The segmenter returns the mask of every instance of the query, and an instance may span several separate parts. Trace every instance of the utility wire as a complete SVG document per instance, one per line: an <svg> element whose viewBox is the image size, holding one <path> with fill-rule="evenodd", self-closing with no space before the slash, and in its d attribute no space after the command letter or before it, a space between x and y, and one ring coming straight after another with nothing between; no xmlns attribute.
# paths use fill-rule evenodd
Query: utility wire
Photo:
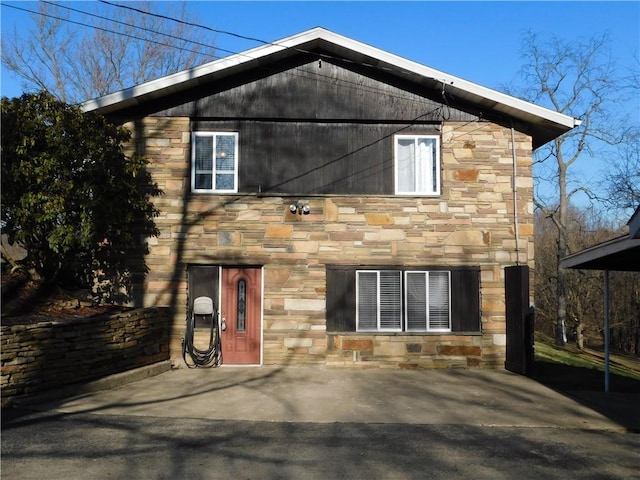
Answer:
<svg viewBox="0 0 640 480"><path fill-rule="evenodd" d="M175 35L158 31L144 27L127 23L122 21L85 11L70 7L65 5L59 4L45 0L40 0L42 3L56 7L66 9L74 12L115 23L128 27L130 27L148 32L153 34L160 35L186 43L190 43L209 49L214 49L233 54L234 52L216 47L193 40L186 39ZM214 55L203 52L201 54L217 58L221 58ZM119 32L113 31L113 33L121 33ZM93 26L86 25L92 28Z"/></svg>
<svg viewBox="0 0 640 480"><path fill-rule="evenodd" d="M210 56L216 58L212 55L189 49L145 38L122 32L115 31L100 27L95 25L91 25L50 14L45 14L28 9L4 3L4 6L18 10L54 19L89 28L93 28L107 33L111 33L121 35L133 39L152 43L171 48L175 48L187 52Z"/></svg>
<svg viewBox="0 0 640 480"><path fill-rule="evenodd" d="M106 4L115 7L129 10L167 20L183 24L183 25L200 28L216 33L232 36L238 38L257 42L269 45L277 45L277 44L255 38L242 35L227 31L216 29L203 25L190 22L164 15L146 11L126 5L122 5L107 1L108 0L99 0L99 3Z"/></svg>
<svg viewBox="0 0 640 480"><path fill-rule="evenodd" d="M228 31L214 28L201 24L185 21L177 18L140 9L127 5L116 4L107 0L97 0L101 3L118 8L129 10L182 24L187 26L199 28L212 32L230 36L263 44L285 48L290 48L276 42L273 42ZM403 72L403 70L386 67L363 62L358 62L342 57L338 57L328 54L308 50L297 47L292 47L295 51L316 56L320 59L324 59L337 60L341 62L372 68L383 70L393 73ZM310 72L304 72L321 77L325 77L335 83L336 79L322 74ZM407 99L416 100L405 96L390 95L386 92L388 96L403 99ZM361 85L352 82L357 89L362 89ZM243 53L226 51L229 53L243 55ZM345 83L350 82L341 78L339 81ZM370 87L372 91L380 91L380 89L374 89ZM443 95L444 93L444 83L443 85ZM247 55L248 58L253 58Z"/></svg>
<svg viewBox="0 0 640 480"><path fill-rule="evenodd" d="M85 27L123 36L134 39L205 56L217 59L225 58L216 55L186 48L119 31L111 30L96 25L92 25L65 18L59 17L49 13L43 13L4 3L5 6L30 13L51 18ZM213 28L203 25L185 21L165 15L145 11L137 8L124 5L119 5L106 0L99 0L100 3L171 21L217 33L223 34L268 45L284 47L280 44L223 30ZM43 3L57 7L61 7L74 12L109 21L126 26L146 31L150 33L164 36L187 43L192 43L209 49L213 48L230 54L247 56L251 60L251 56L209 45L170 34L146 28L66 6L53 3L46 0L41 0ZM290 75L294 75L304 78L323 78L327 84L342 83L348 88L361 91L368 91L372 93L383 92L380 88L366 86L344 79L337 79L323 74L296 69L299 73L286 72ZM399 70L364 63L360 63L341 57L337 57L327 54L322 54L299 48L294 49L299 52L314 55L357 65L372 67L394 72ZM417 101L416 97L408 97L404 95L394 95L384 91L387 97ZM450 107L446 97L445 102ZM462 127L455 127L454 131ZM269 68L263 66L259 68Z"/></svg>
<svg viewBox="0 0 640 480"><path fill-rule="evenodd" d="M185 48L130 34L72 20L68 18L59 17L52 14L35 11L4 3L8 7L34 14L74 24L88 28L92 28L102 31L164 46L178 49L182 51L208 56L216 60L225 58L217 55ZM207 48L211 48L231 54L245 56L250 59L254 58L243 53L227 50L169 34L131 24L81 10L47 1L41 0L43 3L62 8L82 14L114 22L126 26L146 31L154 34L166 36L187 43L193 43ZM327 84L341 83L351 89L375 93L383 91L379 88L363 85L344 79L338 79L315 72L304 71L297 68L299 73L287 72L287 74L306 78L316 78L325 79ZM104 0L100 0L106 4L169 20L187 25L206 29L218 33L222 33L271 45L282 46L278 44L221 30L214 29L206 26L184 21L163 15L148 12L132 7L114 4ZM395 95L385 91L386 97L416 101L416 97L408 97L404 95ZM331 56L325 54L324 57L355 64L357 63L345 58ZM302 49L295 50L314 55L318 53ZM264 65L259 68L275 71ZM365 66L368 64L359 64Z"/></svg>
<svg viewBox="0 0 640 480"><path fill-rule="evenodd" d="M338 60L345 62L368 67L395 72L400 71L397 69L355 61L341 57L337 57L329 54L311 51L298 47L287 47L276 42L272 42L257 38L243 35L228 31L217 29L200 24L189 22L165 15L149 12L126 5L117 4L106 0L97 0L102 3L119 8L130 10L168 20L180 23L186 25L207 30L216 33L232 36L236 38L257 42L265 45L269 45L284 48L291 48L296 51L317 56L319 58Z"/></svg>

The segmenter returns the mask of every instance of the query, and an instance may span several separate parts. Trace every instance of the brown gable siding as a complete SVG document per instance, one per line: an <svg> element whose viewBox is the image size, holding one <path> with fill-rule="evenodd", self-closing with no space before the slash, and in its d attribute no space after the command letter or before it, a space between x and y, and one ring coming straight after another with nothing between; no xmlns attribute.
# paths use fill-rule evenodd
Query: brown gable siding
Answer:
<svg viewBox="0 0 640 480"><path fill-rule="evenodd" d="M400 81L397 77L370 68L349 64L348 68L325 60L319 68L317 58L310 62L301 57L298 61L288 62L283 65L273 65L231 77L214 85L206 84L185 94L169 97L162 103L149 105L145 114L163 117L189 117L193 119L250 119L334 121L351 121L385 123L414 121L419 122L439 122L444 114L452 121L477 121L478 116L450 106L444 106L440 90L431 92L421 88L419 94L411 91L419 88L414 84ZM433 99L424 96L433 95Z"/></svg>

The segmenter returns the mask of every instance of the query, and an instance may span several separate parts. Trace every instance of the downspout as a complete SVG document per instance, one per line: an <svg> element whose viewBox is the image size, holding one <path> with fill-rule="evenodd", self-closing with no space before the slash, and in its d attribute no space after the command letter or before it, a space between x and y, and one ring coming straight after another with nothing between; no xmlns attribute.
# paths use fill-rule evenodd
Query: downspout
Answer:
<svg viewBox="0 0 640 480"><path fill-rule="evenodd" d="M516 265L519 265L519 254L520 250L519 245L518 210L517 197L517 159L515 143L515 131L513 125L513 121L510 122L512 123L511 130L511 136L513 168L513 197L514 219L515 251L516 249Z"/></svg>
<svg viewBox="0 0 640 480"><path fill-rule="evenodd" d="M604 381L604 389L607 394L609 392L610 384L609 385L610 377L610 330L609 332L610 324L610 311L609 307L610 297L610 289L609 270L605 270L605 280L604 303L604 334L605 366L604 372L605 376Z"/></svg>

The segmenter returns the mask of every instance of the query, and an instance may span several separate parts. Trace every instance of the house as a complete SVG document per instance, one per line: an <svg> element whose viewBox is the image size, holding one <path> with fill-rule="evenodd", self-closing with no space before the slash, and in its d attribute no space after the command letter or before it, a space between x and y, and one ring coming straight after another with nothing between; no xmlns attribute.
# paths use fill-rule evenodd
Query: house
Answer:
<svg viewBox="0 0 640 480"><path fill-rule="evenodd" d="M310 364L418 368L503 366L505 357L504 267L517 264L534 266L532 150L573 128L578 122L566 116L452 76L318 27L297 35L84 103L84 109L101 113L129 127L134 134L131 147L148 158L152 176L164 193L157 201L159 237L149 239L148 273L139 287L138 304L170 306L173 313L172 357L178 366L187 315L193 300L201 295L213 298L225 327L221 340L225 364Z"/></svg>

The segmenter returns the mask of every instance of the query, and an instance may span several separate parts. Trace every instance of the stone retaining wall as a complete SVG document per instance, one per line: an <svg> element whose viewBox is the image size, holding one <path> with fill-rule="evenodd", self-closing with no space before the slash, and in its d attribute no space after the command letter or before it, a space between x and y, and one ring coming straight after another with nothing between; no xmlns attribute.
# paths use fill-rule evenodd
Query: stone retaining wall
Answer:
<svg viewBox="0 0 640 480"><path fill-rule="evenodd" d="M61 322L43 322L27 325L2 325L1 330L1 383L3 404L13 396L35 393L71 384L93 380L109 375L152 364L169 359L169 346L170 326L168 309L149 308L128 311L100 317Z"/></svg>

